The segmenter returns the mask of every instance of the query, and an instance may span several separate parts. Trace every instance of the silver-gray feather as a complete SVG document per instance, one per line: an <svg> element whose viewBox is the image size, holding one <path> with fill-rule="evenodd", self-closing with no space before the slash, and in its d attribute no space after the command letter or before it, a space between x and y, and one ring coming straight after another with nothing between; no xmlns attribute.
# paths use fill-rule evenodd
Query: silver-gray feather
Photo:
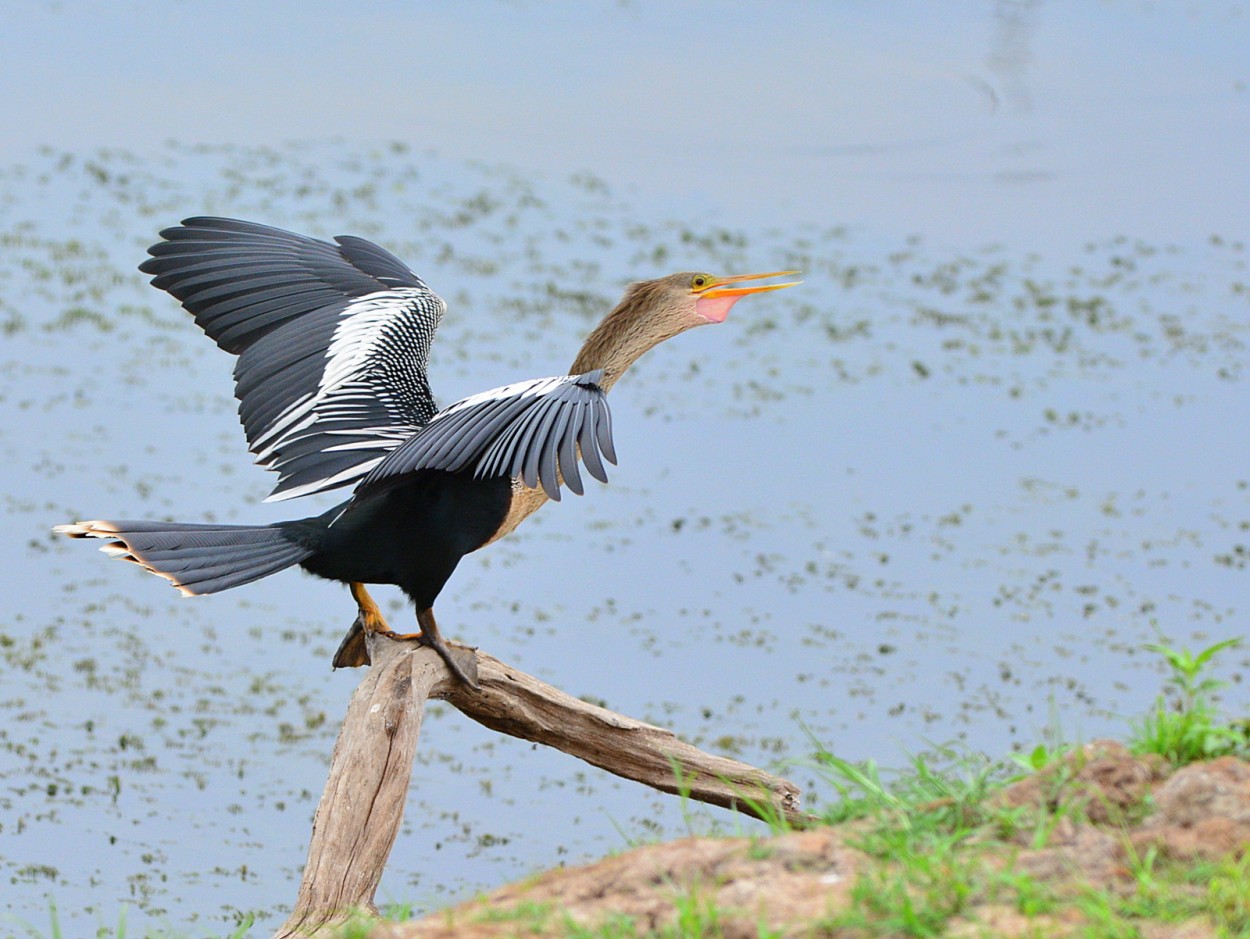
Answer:
<svg viewBox="0 0 1250 939"><path fill-rule="evenodd" d="M529 488L540 486L552 500L560 500L560 478L577 494L584 492L577 464L579 456L592 476L607 483L604 460L616 463L607 398L599 384L603 373L599 369L581 375L552 377L513 384L471 396L439 412L424 428L385 457L363 480L357 492L363 492L401 475L427 469L457 472L471 467L477 477L518 476Z"/></svg>

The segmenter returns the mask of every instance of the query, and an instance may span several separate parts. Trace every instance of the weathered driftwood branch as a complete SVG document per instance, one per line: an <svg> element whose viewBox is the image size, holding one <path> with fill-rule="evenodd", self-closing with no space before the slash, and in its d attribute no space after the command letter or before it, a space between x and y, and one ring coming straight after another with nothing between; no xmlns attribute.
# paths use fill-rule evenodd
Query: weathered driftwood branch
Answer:
<svg viewBox="0 0 1250 939"><path fill-rule="evenodd" d="M742 763L702 752L662 729L581 701L480 651L476 653L480 690L470 690L455 680L433 650L372 635L368 636L372 665L353 695L332 756L329 778L314 818L309 854L294 911L273 939L307 936L325 925L339 921L352 909L374 909L374 895L401 824L426 699L443 698L477 722L506 734L549 745L613 773L663 791L754 815L775 813L799 824L807 819L799 810L800 791L794 784Z"/></svg>
<svg viewBox="0 0 1250 939"><path fill-rule="evenodd" d="M736 809L746 814L775 813L797 823L807 819L799 810L800 792L796 785L741 762L708 754L678 739L671 731L589 704L479 651L477 655L481 690L476 692L457 683L447 682L435 693L481 724L507 734L554 747L612 773L668 793L684 792L693 800ZM680 767L683 779L677 779L675 768Z"/></svg>

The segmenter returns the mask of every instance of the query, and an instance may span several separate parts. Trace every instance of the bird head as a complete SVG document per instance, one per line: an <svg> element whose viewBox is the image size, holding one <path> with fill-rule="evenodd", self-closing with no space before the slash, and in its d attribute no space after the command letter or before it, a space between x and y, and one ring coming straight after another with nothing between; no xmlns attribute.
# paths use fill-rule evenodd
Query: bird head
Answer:
<svg viewBox="0 0 1250 939"><path fill-rule="evenodd" d="M668 338L695 326L724 322L733 303L750 294L782 289L798 283L747 284L751 281L795 275L798 271L778 271L774 272L723 276L700 272L680 272L655 280L632 284L618 308L641 328L650 331L659 339Z"/></svg>
<svg viewBox="0 0 1250 939"><path fill-rule="evenodd" d="M696 326L724 322L732 305L744 296L794 286L797 282L753 284L747 282L794 275L797 271L774 272L723 276L699 272L685 272L631 285L622 299L588 338L571 369L574 374L598 367L605 370L604 386L609 387L637 358L655 345Z"/></svg>

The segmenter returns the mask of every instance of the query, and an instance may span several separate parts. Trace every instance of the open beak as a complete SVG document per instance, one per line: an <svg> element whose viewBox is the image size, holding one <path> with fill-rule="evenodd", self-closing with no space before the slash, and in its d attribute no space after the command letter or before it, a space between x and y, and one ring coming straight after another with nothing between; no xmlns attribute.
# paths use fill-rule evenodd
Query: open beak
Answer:
<svg viewBox="0 0 1250 939"><path fill-rule="evenodd" d="M705 287L696 293L695 312L705 320L714 323L723 322L734 303L743 296L763 292L777 290L797 284L799 282L745 286L727 286L749 281L776 277L793 276L798 271L780 271L776 272L737 275L715 278Z"/></svg>
<svg viewBox="0 0 1250 939"><path fill-rule="evenodd" d="M744 282L776 277L785 277L797 275L799 271L780 271L774 272L736 275L714 278L710 284L699 293L699 299L723 297L739 297L751 294L781 289L802 283L798 281L773 284L745 286L726 286Z"/></svg>

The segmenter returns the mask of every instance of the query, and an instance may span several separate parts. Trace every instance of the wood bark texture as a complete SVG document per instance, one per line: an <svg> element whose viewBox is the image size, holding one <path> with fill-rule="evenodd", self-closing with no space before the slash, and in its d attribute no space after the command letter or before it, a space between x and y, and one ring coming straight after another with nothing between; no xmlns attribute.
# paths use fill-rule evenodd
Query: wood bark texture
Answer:
<svg viewBox="0 0 1250 939"><path fill-rule="evenodd" d="M778 815L799 826L809 820L799 809L800 791L794 784L743 763L702 752L668 731L577 699L478 650L477 654L478 691L459 684L433 650L371 634L368 643L372 665L354 693L332 754L329 776L314 818L308 858L294 910L273 939L307 937L359 910L375 912L374 897L402 820L425 702L430 698L443 698L472 719L499 732L557 748L605 770L662 791L757 816Z"/></svg>

